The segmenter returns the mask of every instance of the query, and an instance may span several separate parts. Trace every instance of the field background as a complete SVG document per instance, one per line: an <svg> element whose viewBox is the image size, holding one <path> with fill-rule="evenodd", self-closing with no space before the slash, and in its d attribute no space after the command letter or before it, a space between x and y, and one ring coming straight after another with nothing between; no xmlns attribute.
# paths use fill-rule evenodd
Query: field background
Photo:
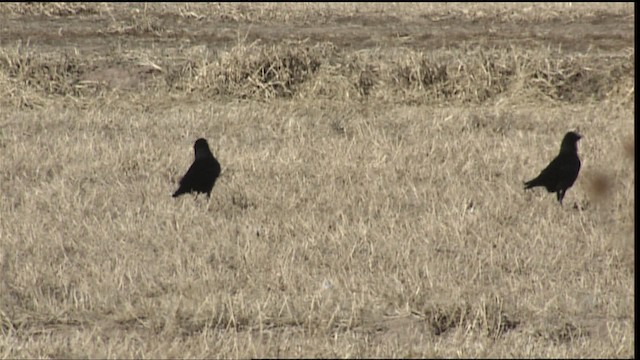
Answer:
<svg viewBox="0 0 640 360"><path fill-rule="evenodd" d="M2 3L0 9L0 356L6 358L456 357L634 357L634 4L250 4ZM572 129L584 135L578 147L584 165L576 184L567 193L562 207L543 189L524 192L522 182L533 177L557 154L563 134ZM193 158L193 141L206 136L224 171L210 197L170 197Z"/></svg>

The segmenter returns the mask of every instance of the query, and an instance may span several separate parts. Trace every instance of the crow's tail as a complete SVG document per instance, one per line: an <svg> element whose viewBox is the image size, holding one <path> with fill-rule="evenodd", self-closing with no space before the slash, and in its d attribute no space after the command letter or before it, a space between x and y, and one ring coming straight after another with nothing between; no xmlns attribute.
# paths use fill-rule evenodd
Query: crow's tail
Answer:
<svg viewBox="0 0 640 360"><path fill-rule="evenodd" d="M185 191L181 188L179 188L172 196L173 198L174 196L174 198L179 196L187 192Z"/></svg>
<svg viewBox="0 0 640 360"><path fill-rule="evenodd" d="M539 185L538 178L534 178L536 179L533 179L524 183L524 188L525 190L528 189L538 186L542 185L540 183Z"/></svg>

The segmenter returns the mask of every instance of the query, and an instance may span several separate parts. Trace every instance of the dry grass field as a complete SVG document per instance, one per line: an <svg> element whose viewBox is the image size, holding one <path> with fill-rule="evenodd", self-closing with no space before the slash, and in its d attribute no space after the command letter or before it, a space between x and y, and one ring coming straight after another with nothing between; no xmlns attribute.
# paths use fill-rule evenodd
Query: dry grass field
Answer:
<svg viewBox="0 0 640 360"><path fill-rule="evenodd" d="M238 4L2 3L0 7L0 352L1 358L497 357L634 358L634 65L634 4L564 3L528 4ZM533 178L558 152L563 134L571 129L581 133L582 172L561 205L543 189L523 190L523 181ZM205 136L223 169L211 197L170 197L193 158L193 141Z"/></svg>

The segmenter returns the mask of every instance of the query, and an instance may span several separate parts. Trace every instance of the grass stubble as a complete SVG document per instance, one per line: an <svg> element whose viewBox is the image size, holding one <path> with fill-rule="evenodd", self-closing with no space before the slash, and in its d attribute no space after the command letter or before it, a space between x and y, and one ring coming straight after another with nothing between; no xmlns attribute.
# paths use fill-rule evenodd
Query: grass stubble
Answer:
<svg viewBox="0 0 640 360"><path fill-rule="evenodd" d="M0 136L1 181L0 224L0 357L187 358L308 357L630 357L634 355L634 245L633 42L621 50L570 51L515 41L505 46L468 43L429 51L388 45L360 49L318 30L320 40L265 42L239 38L231 46L175 46L186 36L178 25L219 18L239 28L339 24L338 12L365 27L419 14L495 24L593 20L611 14L633 23L632 6L552 4L531 10L509 6L411 5L411 12L395 5L292 5L288 14L273 5L136 5L126 9L114 4L37 4L3 4L0 13L7 18L48 19L66 19L80 42L83 16L97 23L97 31L120 39L121 47L67 49L42 34L29 44L2 42ZM562 134L575 129L585 136L578 146L584 168L562 207L545 190L524 192L521 183L556 155ZM210 198L170 198L181 171L190 164L193 140L206 136L223 169ZM174 37L174 47L132 46L128 39Z"/></svg>

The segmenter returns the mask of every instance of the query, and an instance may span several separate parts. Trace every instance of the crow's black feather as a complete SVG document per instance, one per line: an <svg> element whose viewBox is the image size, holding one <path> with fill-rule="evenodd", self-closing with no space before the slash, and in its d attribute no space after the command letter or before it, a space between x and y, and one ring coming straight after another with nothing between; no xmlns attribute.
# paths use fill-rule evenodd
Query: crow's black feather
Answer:
<svg viewBox="0 0 640 360"><path fill-rule="evenodd" d="M213 187L217 179L221 172L221 168L219 163L213 155L206 140L203 137L195 141L194 148L195 157L194 161L180 181L180 185L178 189L173 195L174 198L185 193L195 192L204 193L209 197Z"/></svg>
<svg viewBox="0 0 640 360"><path fill-rule="evenodd" d="M548 192L555 192L558 200L561 204L567 190L573 185L579 174L581 163L577 153L577 142L581 139L581 135L574 132L568 132L562 140L560 152L551 162L537 177L524 183L526 189L539 186L545 187Z"/></svg>

